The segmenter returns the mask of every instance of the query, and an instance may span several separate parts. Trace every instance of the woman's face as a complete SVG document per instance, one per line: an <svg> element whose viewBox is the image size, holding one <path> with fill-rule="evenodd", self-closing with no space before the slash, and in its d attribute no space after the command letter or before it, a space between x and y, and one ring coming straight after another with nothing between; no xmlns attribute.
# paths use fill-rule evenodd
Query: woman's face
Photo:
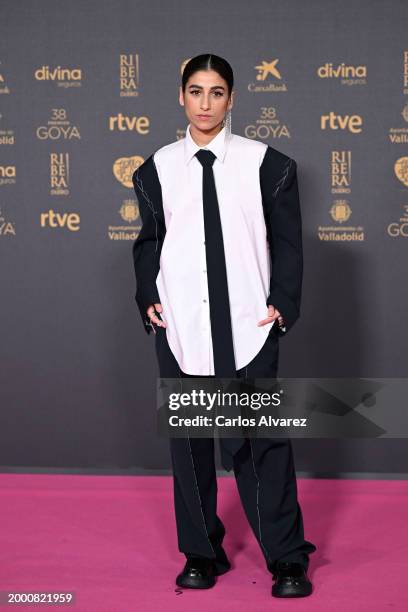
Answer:
<svg viewBox="0 0 408 612"><path fill-rule="evenodd" d="M231 92L231 98L229 98L227 82L215 71L211 70L201 70L194 73L187 81L184 94L180 85L179 103L185 107L185 113L190 123L199 130L204 131L211 131L220 124L223 120L227 111L232 108L234 92Z"/></svg>

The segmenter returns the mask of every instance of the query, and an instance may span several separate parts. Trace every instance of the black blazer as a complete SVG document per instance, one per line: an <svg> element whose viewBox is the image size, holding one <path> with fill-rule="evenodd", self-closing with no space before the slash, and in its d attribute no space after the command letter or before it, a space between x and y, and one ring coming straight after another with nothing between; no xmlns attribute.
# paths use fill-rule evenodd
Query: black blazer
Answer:
<svg viewBox="0 0 408 612"><path fill-rule="evenodd" d="M294 160L268 145L260 169L259 177L267 236L270 249L272 272L266 305L272 305L278 309L284 319L287 333L300 316L300 309L303 269L302 226L297 177L297 164ZM136 293L135 297L147 334L152 331L149 318L146 314L146 309L152 304L161 302L156 285L156 280L160 267L160 254L166 232L161 186L152 155L133 173L132 180L139 205L139 209L143 225L138 237L133 244L133 258L136 280ZM279 335L283 334L275 323Z"/></svg>

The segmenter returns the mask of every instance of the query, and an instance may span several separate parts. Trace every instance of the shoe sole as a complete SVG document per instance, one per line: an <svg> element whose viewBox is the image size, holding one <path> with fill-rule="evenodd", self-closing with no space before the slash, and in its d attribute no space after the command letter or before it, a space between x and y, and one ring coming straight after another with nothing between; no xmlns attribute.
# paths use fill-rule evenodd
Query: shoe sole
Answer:
<svg viewBox="0 0 408 612"><path fill-rule="evenodd" d="M306 587L302 587L303 591L299 592L296 587L292 588L274 589L272 586L272 595L276 597L284 598L295 597L305 597L311 595L313 591L313 587L311 585L310 588Z"/></svg>
<svg viewBox="0 0 408 612"><path fill-rule="evenodd" d="M199 580L192 578L183 578L178 576L176 579L176 585L183 588L202 589L208 589L213 587L216 583L216 577L224 574L230 570L231 566L223 570L219 570L214 572L214 577L209 579L211 583L206 582L204 583Z"/></svg>
<svg viewBox="0 0 408 612"><path fill-rule="evenodd" d="M177 586L184 588L199 589L208 589L213 587L216 583L215 578L209 580L204 583L199 580L195 580L194 578L186 578L180 579L177 576L176 581Z"/></svg>

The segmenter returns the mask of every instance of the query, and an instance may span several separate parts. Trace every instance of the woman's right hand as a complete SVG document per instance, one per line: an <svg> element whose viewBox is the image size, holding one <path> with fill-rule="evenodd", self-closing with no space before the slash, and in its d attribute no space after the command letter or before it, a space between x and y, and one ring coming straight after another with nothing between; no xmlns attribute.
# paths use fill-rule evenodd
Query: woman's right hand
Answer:
<svg viewBox="0 0 408 612"><path fill-rule="evenodd" d="M163 309L161 304L160 303L156 303L156 304L150 306L147 310L147 314L150 319L151 323L156 325L162 327L166 328L167 326L165 322L161 319L160 319L156 316L155 311L159 313L161 313Z"/></svg>

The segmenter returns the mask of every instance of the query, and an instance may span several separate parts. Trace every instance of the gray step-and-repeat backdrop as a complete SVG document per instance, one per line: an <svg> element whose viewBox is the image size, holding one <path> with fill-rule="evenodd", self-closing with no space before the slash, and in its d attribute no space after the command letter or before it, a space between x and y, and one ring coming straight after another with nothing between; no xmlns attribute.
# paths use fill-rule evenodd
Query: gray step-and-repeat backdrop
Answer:
<svg viewBox="0 0 408 612"><path fill-rule="evenodd" d="M136 306L131 247L141 228L138 207L131 181L132 170L157 148L184 136L187 120L177 99L183 63L199 53L212 52L226 58L234 68L237 94L232 115L232 132L272 145L297 160L303 220L305 265L302 317L280 345L280 377L406 377L407 371L408 136L408 3L404 0L306 0L202 3L195 0L164 1L146 0L2 0L0 9L0 211L1 295L0 463L2 470L50 468L113 470L151 470L169 467L168 442L156 435L155 405L156 361L153 335L146 336ZM297 470L312 474L371 473L408 473L406 440L298 440L294 440Z"/></svg>

